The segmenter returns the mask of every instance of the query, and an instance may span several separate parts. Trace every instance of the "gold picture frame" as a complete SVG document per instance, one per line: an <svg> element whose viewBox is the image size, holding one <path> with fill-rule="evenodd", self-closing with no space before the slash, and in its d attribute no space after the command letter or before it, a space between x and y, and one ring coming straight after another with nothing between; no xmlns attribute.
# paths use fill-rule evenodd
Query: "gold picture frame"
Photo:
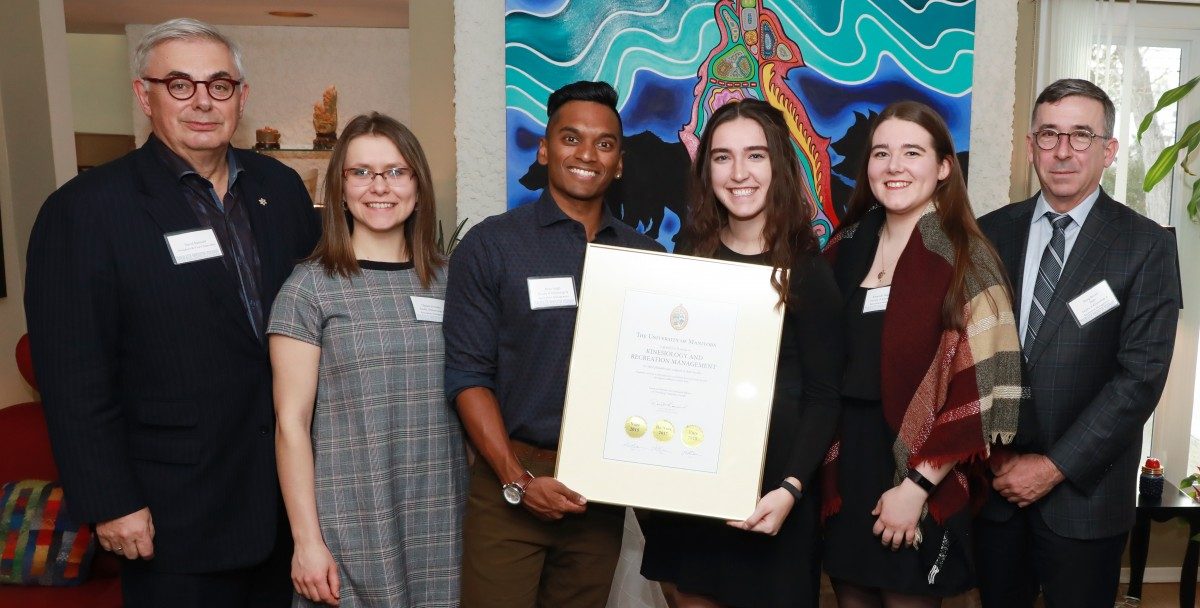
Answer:
<svg viewBox="0 0 1200 608"><path fill-rule="evenodd" d="M586 253L556 467L556 478L591 501L733 520L748 518L758 501L770 418L783 315L778 296L770 282L772 267L590 244Z"/></svg>

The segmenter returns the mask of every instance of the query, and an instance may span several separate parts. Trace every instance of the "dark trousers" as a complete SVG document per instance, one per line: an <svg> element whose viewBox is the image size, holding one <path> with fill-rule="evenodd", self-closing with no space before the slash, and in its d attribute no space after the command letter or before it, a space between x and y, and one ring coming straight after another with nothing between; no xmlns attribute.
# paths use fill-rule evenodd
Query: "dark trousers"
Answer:
<svg viewBox="0 0 1200 608"><path fill-rule="evenodd" d="M478 457L472 467L468 503L464 523L464 542L462 606L468 608L601 608L606 605L620 549L624 522L624 508L590 503L583 515L568 514L562 520L550 522L538 519L523 507L509 505L502 498L500 481L484 459ZM553 475L553 452L546 452L546 458L533 458L518 452L523 463L536 477Z"/></svg>
<svg viewBox="0 0 1200 608"><path fill-rule="evenodd" d="M121 582L125 608L210 608L216 606L242 608L288 608L291 604L293 589L290 577L292 546L289 531L280 530L281 539L265 561L253 566L236 570L208 573L172 573L154 571L151 562L136 560L124 561L121 572ZM286 527L286 519L280 525Z"/></svg>
<svg viewBox="0 0 1200 608"><path fill-rule="evenodd" d="M1033 506L1019 510L1005 522L998 522L977 518L975 523L976 541L976 563L983 608L1031 608L1040 588L1047 608L1107 608L1113 606L1117 594L1121 559L1129 533L1098 539L1082 540L1062 537L1048 528L1039 512Z"/></svg>

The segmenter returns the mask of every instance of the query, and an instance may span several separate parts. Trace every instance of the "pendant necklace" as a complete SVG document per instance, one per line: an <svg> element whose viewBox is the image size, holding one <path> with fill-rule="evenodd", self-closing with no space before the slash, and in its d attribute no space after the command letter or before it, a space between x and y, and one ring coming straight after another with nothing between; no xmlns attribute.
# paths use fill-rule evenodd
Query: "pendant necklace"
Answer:
<svg viewBox="0 0 1200 608"><path fill-rule="evenodd" d="M890 236L886 223L881 230L880 247L880 261L881 269L877 275L877 281L881 282L887 273L886 258L886 252L884 248L883 237L887 237Z"/></svg>

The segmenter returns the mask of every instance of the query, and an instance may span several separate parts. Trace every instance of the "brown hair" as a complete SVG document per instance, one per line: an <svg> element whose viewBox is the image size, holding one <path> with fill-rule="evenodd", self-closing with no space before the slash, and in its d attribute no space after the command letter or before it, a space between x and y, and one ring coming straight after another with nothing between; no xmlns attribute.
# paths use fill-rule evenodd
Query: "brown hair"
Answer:
<svg viewBox="0 0 1200 608"><path fill-rule="evenodd" d="M952 279L942 306L943 326L959 330L965 329L963 310L966 303L966 286L969 277L975 277L985 284L997 282L1011 295L999 256L979 228L972 211L964 176L948 128L940 115L927 105L913 101L897 101L885 107L872 124L867 140L867 146L872 145L874 133L880 124L889 119L903 120L916 124L930 134L936 158L949 163L950 171L946 178L939 181L932 196L943 229L952 244L955 258ZM847 214L841 221L839 231L859 222L868 211L878 203L871 189L868 174L868 161L864 161L861 166L849 201ZM985 270L978 267L971 255L972 249L982 252L1001 276L986 276Z"/></svg>
<svg viewBox="0 0 1200 608"><path fill-rule="evenodd" d="M1060 79L1047 86L1037 97L1031 115L1031 129L1037 129L1036 118L1039 107L1044 104L1055 104L1067 97L1078 96L1097 101L1102 105L1106 132L1100 135L1110 138L1114 135L1116 116L1115 105L1105 91L1090 81L1079 79Z"/></svg>
<svg viewBox="0 0 1200 608"><path fill-rule="evenodd" d="M690 254L711 257L720 245L720 232L728 223L728 212L716 197L711 180L710 155L713 136L718 127L739 118L751 119L762 128L766 138L772 174L763 212L766 220L762 235L767 247L767 260L776 269L790 270L799 253L818 251L818 243L810 224L815 207L790 139L790 133L782 113L765 101L747 99L726 104L714 112L705 126L689 176L690 193L687 225L681 239ZM780 296L780 305L788 301L790 280L797 279L783 272L775 272L770 281Z"/></svg>
<svg viewBox="0 0 1200 608"><path fill-rule="evenodd" d="M437 251L435 235L436 208L428 162L419 141L407 127L391 117L375 112L354 117L345 127L334 146L326 174L323 196L323 232L315 250L308 260L319 262L330 276L337 274L348 278L361 272L351 241L353 222L349 212L344 208L343 171L349 143L356 138L367 135L384 137L393 144L410 167L416 180L417 200L414 210L404 223L405 248L423 287L428 287L436 270L444 265L445 261Z"/></svg>

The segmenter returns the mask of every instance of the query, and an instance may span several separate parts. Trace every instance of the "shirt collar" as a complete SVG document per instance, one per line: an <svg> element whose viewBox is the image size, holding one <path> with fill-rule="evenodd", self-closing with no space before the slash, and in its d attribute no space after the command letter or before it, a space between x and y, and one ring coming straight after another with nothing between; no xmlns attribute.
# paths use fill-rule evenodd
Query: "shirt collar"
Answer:
<svg viewBox="0 0 1200 608"><path fill-rule="evenodd" d="M204 179L187 161L178 155L152 133L148 137L147 143L154 149L157 156L181 183L187 175L194 175L200 178ZM243 169L238 162L232 146L227 146L227 162L229 170L227 189L232 188Z"/></svg>
<svg viewBox="0 0 1200 608"><path fill-rule="evenodd" d="M1094 191L1086 197L1077 205L1065 214L1071 217L1076 226L1082 227L1084 222L1098 199L1100 191L1100 188L1098 184ZM1040 192L1032 214L1031 225L1035 224L1040 220L1045 219L1045 212L1053 212L1045 198L1043 193Z"/></svg>
<svg viewBox="0 0 1200 608"><path fill-rule="evenodd" d="M544 227L563 221L577 221L564 213L554 200L547 186L534 204L536 220L539 226ZM606 230L615 230L615 225L618 220L610 213L606 205L602 204L600 225L597 233Z"/></svg>

